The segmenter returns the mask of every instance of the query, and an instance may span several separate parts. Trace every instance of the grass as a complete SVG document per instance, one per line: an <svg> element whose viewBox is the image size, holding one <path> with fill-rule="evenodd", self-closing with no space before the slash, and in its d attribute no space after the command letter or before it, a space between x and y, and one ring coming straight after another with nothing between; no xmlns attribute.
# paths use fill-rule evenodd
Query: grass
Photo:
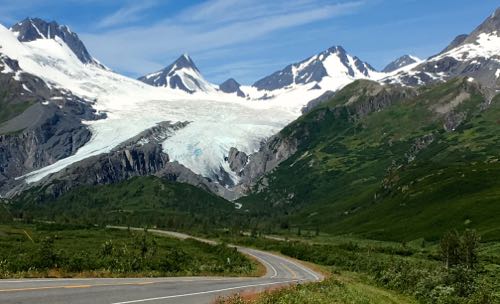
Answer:
<svg viewBox="0 0 500 304"><path fill-rule="evenodd" d="M310 283L302 284L280 289L268 291L260 295L246 294L239 294L220 299L215 303L222 304L241 304L245 303L252 304L283 303L292 304L315 303L319 304L342 303L349 303L356 304L360 303L375 304L394 304L399 303L404 304L417 303L409 297L365 283L367 279L357 274L347 273L337 274L333 277L319 283Z"/></svg>
<svg viewBox="0 0 500 304"><path fill-rule="evenodd" d="M384 301L391 303L493 303L500 300L500 259L500 248L497 243L482 243L479 249L479 262L472 271L458 267L446 269L440 257L436 243L398 243L355 238L344 236L331 236L323 234L317 237L297 237L293 240L285 241L270 240L263 237L250 237L244 236L224 238L225 241L276 252L304 261L315 263L332 274L326 283L314 283L273 292L251 303L293 303L294 298L300 299L305 303L328 303L328 299L334 303L380 303ZM238 303L241 299L234 297L226 303ZM359 297L349 298L353 295L359 295Z"/></svg>
<svg viewBox="0 0 500 304"><path fill-rule="evenodd" d="M222 245L210 245L193 239L181 240L149 233L72 225L47 224L29 225L16 223L0 226L0 278L25 277L80 277L84 276L101 277L181 276L206 275L241 276L259 275L262 271L256 262L247 258L232 248Z"/></svg>

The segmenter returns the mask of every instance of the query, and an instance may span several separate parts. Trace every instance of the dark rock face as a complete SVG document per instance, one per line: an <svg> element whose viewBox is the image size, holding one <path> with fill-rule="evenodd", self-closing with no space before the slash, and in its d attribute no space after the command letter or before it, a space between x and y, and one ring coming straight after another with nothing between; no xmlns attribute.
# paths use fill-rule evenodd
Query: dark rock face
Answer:
<svg viewBox="0 0 500 304"><path fill-rule="evenodd" d="M244 92L240 90L241 85L235 80L232 77L221 84L220 83L219 88L222 92L229 93L237 93L237 96L241 97L245 97L245 96Z"/></svg>
<svg viewBox="0 0 500 304"><path fill-rule="evenodd" d="M266 142L263 142L259 151L248 156L244 153L239 151L235 148L231 148L230 155L228 161L232 170L239 176L240 180L239 184L233 189L237 198L249 191L256 181L266 173L269 172L275 168L283 161L287 159L297 151L298 141L296 138L287 138L283 137L279 134L278 134L268 139Z"/></svg>
<svg viewBox="0 0 500 304"><path fill-rule="evenodd" d="M95 185L115 183L136 176L152 175L163 169L168 161L168 156L162 152L160 144L145 144L145 145L116 150L108 154L98 155L81 161L59 172L52 175L36 184L36 186L46 186L53 196L57 197L66 192L76 187L84 185Z"/></svg>
<svg viewBox="0 0 500 304"><path fill-rule="evenodd" d="M228 162L231 170L238 173L244 168L248 161L248 156L243 152L238 151L236 148L232 147L229 151L227 159Z"/></svg>
<svg viewBox="0 0 500 304"><path fill-rule="evenodd" d="M56 36L63 40L78 58L83 63L92 63L100 65L99 63L94 60L87 50L85 46L76 33L72 32L66 25L60 25L54 21L48 22L39 18L27 18L22 21L12 26L11 31L18 33L18 40L22 42L27 42L39 39L55 39Z"/></svg>
<svg viewBox="0 0 500 304"><path fill-rule="evenodd" d="M49 88L44 81L35 76L16 70L17 62L3 57L0 64L9 64L13 73L0 73L0 101L1 105L0 114L12 113L14 109L22 109L13 115L7 116L8 120L0 123L0 195L4 194L23 181L14 179L34 170L44 167L73 154L91 138L91 132L81 121L104 118L106 116L97 113L92 107L92 102L84 100L65 91ZM14 80L14 72L19 74L18 80Z"/></svg>
<svg viewBox="0 0 500 304"><path fill-rule="evenodd" d="M410 56L408 55L404 55L388 64L382 71L383 72L387 73L392 72L401 68L407 66L416 62L416 60Z"/></svg>
<svg viewBox="0 0 500 304"><path fill-rule="evenodd" d="M253 86L261 90L274 90L284 88L293 84L304 84L321 81L328 74L324 66L323 62L326 57L333 55L338 56L343 65L346 67L350 76L354 76L355 74L354 68L355 68L364 75L368 76L370 71L374 71L373 67L354 56L354 66L349 62L346 51L340 46L335 46L319 54L297 63L288 66L283 69L255 82ZM297 70L299 66L301 69Z"/></svg>

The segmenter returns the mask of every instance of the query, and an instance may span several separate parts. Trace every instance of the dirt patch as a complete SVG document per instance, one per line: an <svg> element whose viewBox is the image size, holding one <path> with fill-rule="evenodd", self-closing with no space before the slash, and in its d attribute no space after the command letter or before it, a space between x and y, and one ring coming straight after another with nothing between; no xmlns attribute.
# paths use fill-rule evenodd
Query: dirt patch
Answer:
<svg viewBox="0 0 500 304"><path fill-rule="evenodd" d="M445 114L450 112L463 102L469 99L470 99L470 94L466 92L462 92L454 98L450 100L450 101L446 103L442 103L432 106L431 109L440 114Z"/></svg>

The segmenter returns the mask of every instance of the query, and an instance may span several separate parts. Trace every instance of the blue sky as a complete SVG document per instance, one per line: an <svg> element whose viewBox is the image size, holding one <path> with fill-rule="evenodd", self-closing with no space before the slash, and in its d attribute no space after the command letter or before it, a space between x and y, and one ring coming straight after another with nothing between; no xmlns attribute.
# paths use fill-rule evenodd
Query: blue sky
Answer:
<svg viewBox="0 0 500 304"><path fill-rule="evenodd" d="M407 53L425 58L441 50L458 34L470 32L498 7L498 0L275 0L209 0L205 1L183 0L64 0L24 0L20 1L0 0L0 22L8 26L28 16L53 20L66 25L79 34L93 56L116 71L134 77L157 70L169 64L183 53L189 53L207 79L217 84L232 76L242 83L248 84L289 64L306 58L334 45L341 45L350 53L380 69L393 59Z"/></svg>

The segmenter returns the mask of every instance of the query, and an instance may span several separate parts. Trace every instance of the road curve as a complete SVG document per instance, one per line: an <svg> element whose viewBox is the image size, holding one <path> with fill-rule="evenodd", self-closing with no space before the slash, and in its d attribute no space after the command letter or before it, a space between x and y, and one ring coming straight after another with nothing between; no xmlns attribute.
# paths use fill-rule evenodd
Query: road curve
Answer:
<svg viewBox="0 0 500 304"><path fill-rule="evenodd" d="M0 304L7 304L13 303L20 304L26 303L49 304L69 303L80 304L86 303L119 304L145 303L150 304L165 303L188 304L211 303L218 297L239 292L258 292L270 287L286 285L303 282L318 281L323 279L322 275L290 259L270 253L254 249L236 246L240 252L255 257L266 267L266 274L258 278L236 277L180 277L158 278L96 278L74 279L36 279L14 280L0 280ZM189 235L173 232L158 230L149 230L149 232L166 235L183 239L190 237ZM201 241L212 242L208 240L196 238ZM123 227L111 227L120 229Z"/></svg>

